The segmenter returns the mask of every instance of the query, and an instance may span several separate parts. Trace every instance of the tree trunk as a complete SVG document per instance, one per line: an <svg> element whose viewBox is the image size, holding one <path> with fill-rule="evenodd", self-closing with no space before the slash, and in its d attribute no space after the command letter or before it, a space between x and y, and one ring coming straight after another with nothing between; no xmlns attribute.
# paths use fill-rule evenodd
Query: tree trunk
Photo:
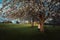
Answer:
<svg viewBox="0 0 60 40"><path fill-rule="evenodd" d="M33 28L34 26L34 22L31 22L32 26Z"/></svg>
<svg viewBox="0 0 60 40"><path fill-rule="evenodd" d="M44 23L42 22L40 22L38 26L38 29L42 32L44 32L44 26L43 28Z"/></svg>
<svg viewBox="0 0 60 40"><path fill-rule="evenodd" d="M32 26L33 28L34 26L34 20L33 18L31 22Z"/></svg>
<svg viewBox="0 0 60 40"><path fill-rule="evenodd" d="M44 23L40 23L40 31L43 32L44 32L44 26L43 28Z"/></svg>

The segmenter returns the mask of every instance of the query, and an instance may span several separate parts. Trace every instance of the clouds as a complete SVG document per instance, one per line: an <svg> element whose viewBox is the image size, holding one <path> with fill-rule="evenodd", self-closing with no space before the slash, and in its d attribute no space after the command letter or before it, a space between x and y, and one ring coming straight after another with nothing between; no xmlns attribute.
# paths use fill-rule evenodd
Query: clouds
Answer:
<svg viewBox="0 0 60 40"><path fill-rule="evenodd" d="M2 4L0 4L0 8L2 8Z"/></svg>

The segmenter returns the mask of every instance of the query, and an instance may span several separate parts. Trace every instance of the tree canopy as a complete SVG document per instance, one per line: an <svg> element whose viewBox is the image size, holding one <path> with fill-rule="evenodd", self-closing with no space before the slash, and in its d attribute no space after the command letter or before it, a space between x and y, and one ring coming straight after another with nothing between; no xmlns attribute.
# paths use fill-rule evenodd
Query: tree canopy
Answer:
<svg viewBox="0 0 60 40"><path fill-rule="evenodd" d="M24 19L28 18L28 19L32 20L33 23L35 20L39 21L40 25L43 26L43 25L46 19L48 19L49 17L51 17L54 12L54 14L60 13L60 1L59 0L19 0L17 1L17 0L13 0L12 4L11 2L8 2L7 4L3 6L3 9L6 5L10 4L12 6L10 7L10 11L7 11L11 13L12 12L12 14L10 14L7 17L11 17L11 18L23 18ZM42 32L43 31L43 27L40 27ZM20 6L18 7L18 6ZM32 24L34 24L32 23ZM12 11L13 11L13 12Z"/></svg>

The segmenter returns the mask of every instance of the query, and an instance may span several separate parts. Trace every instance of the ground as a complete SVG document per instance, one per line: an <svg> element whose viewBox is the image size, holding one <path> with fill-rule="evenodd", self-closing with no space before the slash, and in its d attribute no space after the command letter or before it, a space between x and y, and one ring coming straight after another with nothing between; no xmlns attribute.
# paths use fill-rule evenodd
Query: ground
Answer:
<svg viewBox="0 0 60 40"><path fill-rule="evenodd" d="M56 40L60 39L59 35L60 37L60 26L51 27L53 26L49 25L51 26L47 25L44 25L45 31L46 32L42 33L37 29L37 25L36 25L32 28L30 24L0 24L0 40Z"/></svg>

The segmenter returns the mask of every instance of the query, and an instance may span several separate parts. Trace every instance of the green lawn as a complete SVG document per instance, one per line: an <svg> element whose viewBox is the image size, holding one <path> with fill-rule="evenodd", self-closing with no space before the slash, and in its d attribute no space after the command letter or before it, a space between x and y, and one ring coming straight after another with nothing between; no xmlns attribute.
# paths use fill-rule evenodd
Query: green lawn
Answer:
<svg viewBox="0 0 60 40"><path fill-rule="evenodd" d="M60 27L58 26L54 27L46 25L44 26L45 30L44 34L43 32L42 34L37 28L37 26L35 26L32 28L31 29L31 24L0 24L0 40L56 40L60 39L59 35L60 37Z"/></svg>

